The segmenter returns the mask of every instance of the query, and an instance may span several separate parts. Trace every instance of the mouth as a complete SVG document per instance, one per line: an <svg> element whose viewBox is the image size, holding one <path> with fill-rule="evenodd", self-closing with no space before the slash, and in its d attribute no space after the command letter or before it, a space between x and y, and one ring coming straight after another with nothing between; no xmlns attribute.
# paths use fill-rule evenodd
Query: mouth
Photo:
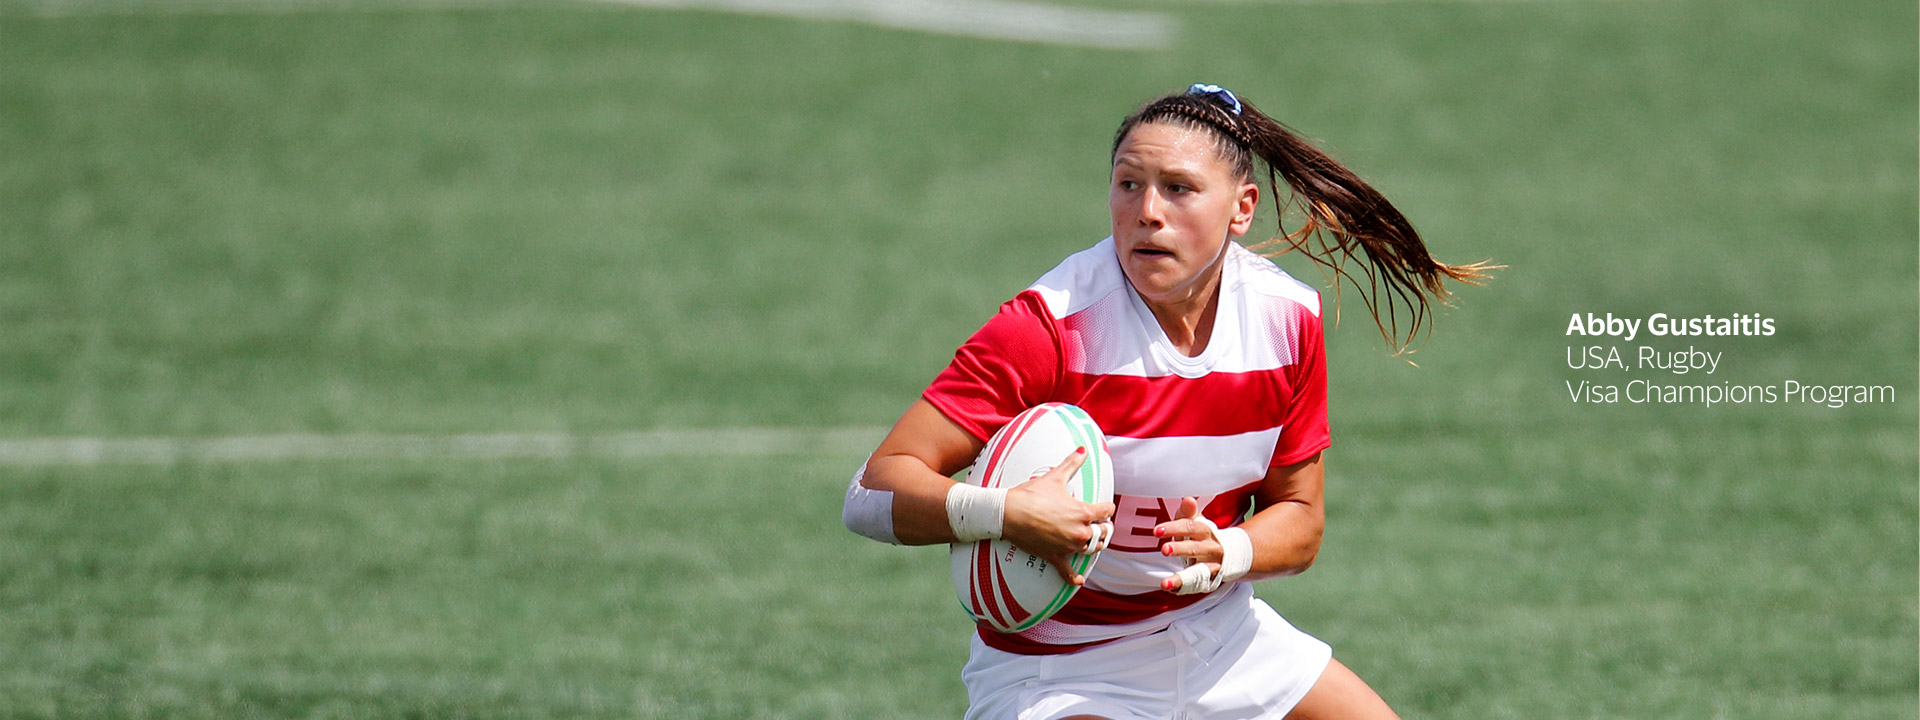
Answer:
<svg viewBox="0 0 1920 720"><path fill-rule="evenodd" d="M1132 254L1138 257L1150 260L1165 259L1172 259L1176 256L1170 251L1152 247L1143 246L1132 249Z"/></svg>

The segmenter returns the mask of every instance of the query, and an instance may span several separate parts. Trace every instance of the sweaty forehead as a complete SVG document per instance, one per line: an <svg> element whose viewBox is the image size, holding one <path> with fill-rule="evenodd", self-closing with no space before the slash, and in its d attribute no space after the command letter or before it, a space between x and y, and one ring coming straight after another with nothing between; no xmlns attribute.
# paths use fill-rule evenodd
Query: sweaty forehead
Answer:
<svg viewBox="0 0 1920 720"><path fill-rule="evenodd" d="M1223 153L1222 140L1217 133L1203 128L1165 122L1147 122L1132 128L1117 147L1114 157L1114 165L1149 166L1166 170L1178 170L1194 173L1209 173L1232 174L1234 166Z"/></svg>

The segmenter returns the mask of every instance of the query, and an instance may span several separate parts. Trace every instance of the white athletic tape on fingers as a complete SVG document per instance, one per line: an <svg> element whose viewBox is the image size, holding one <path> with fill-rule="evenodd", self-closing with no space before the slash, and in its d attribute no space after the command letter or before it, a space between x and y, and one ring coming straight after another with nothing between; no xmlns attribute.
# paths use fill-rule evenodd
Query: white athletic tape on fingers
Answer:
<svg viewBox="0 0 1920 720"><path fill-rule="evenodd" d="M1208 593L1230 584L1245 576L1250 571L1252 556L1251 537L1241 528L1219 529L1216 524L1204 517L1196 517L1192 519L1209 527L1212 535L1222 545L1223 557L1217 573L1207 563L1195 562L1175 574L1181 581L1181 585L1174 592L1180 595Z"/></svg>
<svg viewBox="0 0 1920 720"><path fill-rule="evenodd" d="M1108 547L1115 533L1114 527L1111 522L1100 522L1091 524L1092 532L1088 545L1081 553L1088 554L1100 552Z"/></svg>
<svg viewBox="0 0 1920 720"><path fill-rule="evenodd" d="M952 532L958 542L969 542L998 538L1002 536L1006 501L1008 489L1003 488L989 489L963 483L955 483L949 490L945 498L945 508Z"/></svg>
<svg viewBox="0 0 1920 720"><path fill-rule="evenodd" d="M1175 574L1180 580L1182 584L1173 591L1178 595L1186 595L1208 593L1218 588L1217 576L1207 564L1197 562L1187 566Z"/></svg>

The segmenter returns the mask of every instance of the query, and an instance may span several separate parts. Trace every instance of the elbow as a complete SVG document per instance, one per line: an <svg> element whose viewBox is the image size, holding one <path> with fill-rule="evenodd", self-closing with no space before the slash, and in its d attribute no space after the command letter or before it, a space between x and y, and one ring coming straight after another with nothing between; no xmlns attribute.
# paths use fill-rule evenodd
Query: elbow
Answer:
<svg viewBox="0 0 1920 720"><path fill-rule="evenodd" d="M1289 571L1285 574L1294 575L1302 573L1309 569L1317 559L1324 535L1324 516L1314 507L1303 523L1303 531L1295 540L1289 554Z"/></svg>
<svg viewBox="0 0 1920 720"><path fill-rule="evenodd" d="M1321 534L1316 531L1285 546L1273 556L1270 563L1259 563L1249 575L1255 580L1261 580L1298 575L1310 569L1317 559L1321 543Z"/></svg>
<svg viewBox="0 0 1920 720"><path fill-rule="evenodd" d="M1297 561L1287 574L1292 575L1297 575L1306 571L1311 568L1317 559L1320 544L1317 536L1312 542L1300 550L1297 556Z"/></svg>
<svg viewBox="0 0 1920 720"><path fill-rule="evenodd" d="M849 530L864 537L889 544L900 545L900 541L895 534L892 513L893 492L872 490L864 485L863 480L867 467L864 463L854 474L850 482L843 502L842 523Z"/></svg>
<svg viewBox="0 0 1920 720"><path fill-rule="evenodd" d="M848 499L843 503L841 519L843 525L848 531L864 535L859 515L855 510L850 491Z"/></svg>
<svg viewBox="0 0 1920 720"><path fill-rule="evenodd" d="M1294 550L1289 575L1296 575L1302 573L1311 568L1317 559L1322 540L1322 528L1316 526L1312 532L1303 537Z"/></svg>
<svg viewBox="0 0 1920 720"><path fill-rule="evenodd" d="M866 467L864 464L854 473L843 500L841 520L844 527L853 532L865 535L862 531L869 512L864 495L871 492L862 485L861 480Z"/></svg>
<svg viewBox="0 0 1920 720"><path fill-rule="evenodd" d="M1319 542L1315 541L1288 554L1278 566L1266 573L1261 574L1262 578L1283 577L1298 575L1305 572L1312 567L1317 558Z"/></svg>

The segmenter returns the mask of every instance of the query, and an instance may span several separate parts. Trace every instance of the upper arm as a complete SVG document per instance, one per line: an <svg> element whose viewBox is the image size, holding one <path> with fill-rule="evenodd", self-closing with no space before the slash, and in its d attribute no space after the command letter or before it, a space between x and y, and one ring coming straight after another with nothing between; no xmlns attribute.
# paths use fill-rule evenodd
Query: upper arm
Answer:
<svg viewBox="0 0 1920 720"><path fill-rule="evenodd" d="M1307 459L1294 464L1272 467L1255 494L1255 513L1244 525L1254 540L1256 553L1250 579L1257 580L1302 572L1312 565L1318 553L1324 529L1324 468L1321 454L1317 452Z"/></svg>
<svg viewBox="0 0 1920 720"><path fill-rule="evenodd" d="M900 544L919 545L953 541L944 502L954 483L950 476L971 463L984 444L954 423L924 399L915 402L902 416L869 460L859 483L869 490L888 494L890 531Z"/></svg>
<svg viewBox="0 0 1920 720"><path fill-rule="evenodd" d="M1061 362L1053 321L1036 293L1026 292L1003 304L998 312L957 349L951 362L903 414L869 460L869 467L881 467L900 458L911 458L942 476L950 476L971 465L991 435L1022 411L1046 401L1055 386ZM888 490L889 476L883 472L870 487Z"/></svg>
<svg viewBox="0 0 1920 720"><path fill-rule="evenodd" d="M879 445L869 461L870 466L886 458L909 457L919 461L928 468L942 475L950 476L971 465L985 444L942 413L925 399L918 399L900 418Z"/></svg>
<svg viewBox="0 0 1920 720"><path fill-rule="evenodd" d="M1286 503L1296 504L1309 511L1315 517L1324 517L1324 467L1322 453L1316 451L1308 459L1289 465L1271 467L1255 494L1255 512Z"/></svg>
<svg viewBox="0 0 1920 720"><path fill-rule="evenodd" d="M951 475L972 464L990 437L1020 412L1046 401L1056 383L1061 358L1053 323L1038 295L1029 291L1003 305L1000 311L956 351L953 361L900 418L870 458L861 483L870 490L891 492L892 520L898 540L908 545L952 541L944 500L953 485Z"/></svg>
<svg viewBox="0 0 1920 720"><path fill-rule="evenodd" d="M850 484L842 513L842 522L856 533L891 544L918 545L952 541L944 502L954 483L950 476L971 462L982 444L922 399L905 412Z"/></svg>
<svg viewBox="0 0 1920 720"><path fill-rule="evenodd" d="M1321 318L1304 306L1297 306L1288 320L1286 330L1292 337L1293 361L1283 369L1288 395L1282 416L1278 418L1282 428L1271 463L1272 467L1291 466L1308 460L1331 445L1328 412L1327 383Z"/></svg>
<svg viewBox="0 0 1920 720"><path fill-rule="evenodd" d="M951 362L933 381L921 396L933 410L983 444L1018 413L1052 399L1063 370L1063 357L1056 323L1037 292L1026 291L1001 306L1000 310L957 349Z"/></svg>

